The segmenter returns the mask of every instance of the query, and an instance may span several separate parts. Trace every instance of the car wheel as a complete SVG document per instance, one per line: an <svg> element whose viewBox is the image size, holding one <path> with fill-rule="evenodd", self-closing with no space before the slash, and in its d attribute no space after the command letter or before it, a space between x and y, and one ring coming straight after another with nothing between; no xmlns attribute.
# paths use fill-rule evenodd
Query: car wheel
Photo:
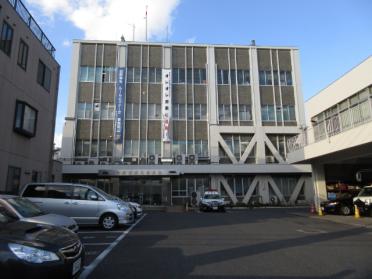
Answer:
<svg viewBox="0 0 372 279"><path fill-rule="evenodd" d="M350 207L346 206L341 206L340 211L341 214L345 216L349 215L351 214L351 210Z"/></svg>
<svg viewBox="0 0 372 279"><path fill-rule="evenodd" d="M116 215L109 213L110 214L105 214L101 217L100 222L101 227L105 230L111 230L115 228L118 224L118 219Z"/></svg>

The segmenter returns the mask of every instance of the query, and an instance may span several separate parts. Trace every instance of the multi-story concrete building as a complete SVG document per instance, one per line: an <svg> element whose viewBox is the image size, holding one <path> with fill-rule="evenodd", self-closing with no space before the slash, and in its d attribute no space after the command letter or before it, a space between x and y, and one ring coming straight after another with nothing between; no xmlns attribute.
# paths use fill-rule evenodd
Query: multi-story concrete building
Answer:
<svg viewBox="0 0 372 279"><path fill-rule="evenodd" d="M267 47L232 45L177 44L103 41L79 41L74 41L71 73L69 102L62 143L62 152L64 180L94 184L120 197L134 199L146 204L184 204L193 191L199 193L208 188L215 188L234 203L247 203L254 199L262 203L291 203L311 201L313 197L310 165L291 165L286 162L287 147L286 139L300 133L305 123L301 85L298 49L289 47Z"/></svg>
<svg viewBox="0 0 372 279"><path fill-rule="evenodd" d="M0 143L0 191L16 193L23 184L33 181L51 181L54 130L60 68L54 57L55 49L26 8L21 0L0 0L0 126L1 130Z"/></svg>

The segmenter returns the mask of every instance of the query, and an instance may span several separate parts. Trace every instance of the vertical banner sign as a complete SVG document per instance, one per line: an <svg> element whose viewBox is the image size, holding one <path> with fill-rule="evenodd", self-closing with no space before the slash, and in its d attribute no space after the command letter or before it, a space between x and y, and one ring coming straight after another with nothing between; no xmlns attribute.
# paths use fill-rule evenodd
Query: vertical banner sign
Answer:
<svg viewBox="0 0 372 279"><path fill-rule="evenodd" d="M117 71L116 95L116 111L115 124L116 122L115 129L115 142L118 143L122 143L123 137L123 132L124 110L125 88L125 76L126 69L124 68L118 68Z"/></svg>
<svg viewBox="0 0 372 279"><path fill-rule="evenodd" d="M163 142L169 142L170 140L170 134L169 136L170 128L170 122L172 109L171 104L171 70L169 69L163 69L162 72L162 126L162 138Z"/></svg>

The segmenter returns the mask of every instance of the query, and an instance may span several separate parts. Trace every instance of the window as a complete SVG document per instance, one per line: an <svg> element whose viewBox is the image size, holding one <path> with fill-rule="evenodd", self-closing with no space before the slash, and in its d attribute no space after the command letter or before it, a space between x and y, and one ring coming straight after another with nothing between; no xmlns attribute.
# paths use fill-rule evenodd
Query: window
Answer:
<svg viewBox="0 0 372 279"><path fill-rule="evenodd" d="M5 54L9 56L11 55L11 51L13 35L13 30L11 26L5 21L3 21L3 24L1 32L0 41L0 48Z"/></svg>
<svg viewBox="0 0 372 279"><path fill-rule="evenodd" d="M22 69L26 70L27 66L28 56L28 50L29 48L27 44L22 40L20 40L18 55L18 58L17 63Z"/></svg>
<svg viewBox="0 0 372 279"><path fill-rule="evenodd" d="M292 85L292 78L291 71L280 71L280 83L283 87L284 84L284 86L288 86Z"/></svg>
<svg viewBox="0 0 372 279"><path fill-rule="evenodd" d="M28 137L34 137L36 133L37 119L38 111L26 103L21 101L17 101L16 104L15 114L14 129L15 132L19 133Z"/></svg>
<svg viewBox="0 0 372 279"><path fill-rule="evenodd" d="M101 106L101 119L106 120L110 119L114 119L115 109L115 108L114 104L110 103L102 103Z"/></svg>
<svg viewBox="0 0 372 279"><path fill-rule="evenodd" d="M239 105L239 115L240 121L248 121L252 120L251 111L251 106L247 105Z"/></svg>
<svg viewBox="0 0 372 279"><path fill-rule="evenodd" d="M67 185L51 185L49 186L48 187L47 194L47 198L56 199L70 199L71 197L71 190L72 192L71 186Z"/></svg>
<svg viewBox="0 0 372 279"><path fill-rule="evenodd" d="M32 182L37 182L41 181L41 172L35 171L33 169L31 179Z"/></svg>
<svg viewBox="0 0 372 279"><path fill-rule="evenodd" d="M195 120L205 120L206 118L206 105L204 104L194 104L194 116Z"/></svg>
<svg viewBox="0 0 372 279"><path fill-rule="evenodd" d="M176 120L182 120L186 119L186 105L184 104L173 104L172 107L173 107L173 111L172 118Z"/></svg>
<svg viewBox="0 0 372 279"><path fill-rule="evenodd" d="M239 70L238 68L237 73L237 81L239 85L249 85L250 83L250 75L249 70Z"/></svg>
<svg viewBox="0 0 372 279"><path fill-rule="evenodd" d="M275 121L274 105L262 105L261 107L261 111L262 121Z"/></svg>
<svg viewBox="0 0 372 279"><path fill-rule="evenodd" d="M87 157L89 156L90 142L89 140L76 140L75 149L75 156L78 157Z"/></svg>
<svg viewBox="0 0 372 279"><path fill-rule="evenodd" d="M26 189L23 194L23 197L45 197L46 191L46 186L44 185L29 185Z"/></svg>
<svg viewBox="0 0 372 279"><path fill-rule="evenodd" d="M224 105L219 105L219 120L224 121L230 121L231 119L231 106L227 104L222 104Z"/></svg>
<svg viewBox="0 0 372 279"><path fill-rule="evenodd" d="M96 194L97 195L95 192L85 187L75 186L73 188L72 199L77 200L91 200L90 198L92 194Z"/></svg>
<svg viewBox="0 0 372 279"><path fill-rule="evenodd" d="M126 104L126 108L125 115L126 119L130 120L135 119L139 119L139 104L132 103L128 103Z"/></svg>
<svg viewBox="0 0 372 279"><path fill-rule="evenodd" d="M295 110L294 106L285 105L282 107L283 116L283 120L286 121L296 121ZM279 118L278 116L278 121L282 121L281 118L281 114ZM278 110L282 109L279 107L276 109Z"/></svg>
<svg viewBox="0 0 372 279"><path fill-rule="evenodd" d="M92 117L92 104L90 103L78 103L77 108L77 118L80 119L91 119Z"/></svg>
<svg viewBox="0 0 372 279"><path fill-rule="evenodd" d="M50 91L51 81L51 71L40 59L39 61L37 75L37 81L42 87L48 91Z"/></svg>
<svg viewBox="0 0 372 279"><path fill-rule="evenodd" d="M7 193L18 194L19 190L21 174L21 168L16 167L12 166L9 166L8 169L6 184L6 191Z"/></svg>
<svg viewBox="0 0 372 279"><path fill-rule="evenodd" d="M271 71L259 71L259 79L260 85L272 85L272 75Z"/></svg>
<svg viewBox="0 0 372 279"><path fill-rule="evenodd" d="M229 70L223 69L217 69L217 83L220 85L225 85L229 84Z"/></svg>
<svg viewBox="0 0 372 279"><path fill-rule="evenodd" d="M82 82L94 82L95 78L95 68L93 67L81 66L80 69L80 74L79 81Z"/></svg>

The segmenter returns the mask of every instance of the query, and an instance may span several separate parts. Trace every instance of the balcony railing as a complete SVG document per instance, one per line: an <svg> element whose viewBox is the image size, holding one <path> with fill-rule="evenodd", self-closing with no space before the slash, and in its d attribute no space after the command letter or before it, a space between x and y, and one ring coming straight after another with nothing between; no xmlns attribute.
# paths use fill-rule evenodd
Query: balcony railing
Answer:
<svg viewBox="0 0 372 279"><path fill-rule="evenodd" d="M55 50L56 50L42 30L36 22L21 0L8 0L8 1L32 32L50 54L53 57L55 57Z"/></svg>
<svg viewBox="0 0 372 279"><path fill-rule="evenodd" d="M289 153L300 149L307 145L326 139L361 125L366 123L372 121L372 98L370 98L354 106L344 110L332 116L328 117L324 120L318 123L313 123L313 126L307 128L297 135L288 139L287 144Z"/></svg>

